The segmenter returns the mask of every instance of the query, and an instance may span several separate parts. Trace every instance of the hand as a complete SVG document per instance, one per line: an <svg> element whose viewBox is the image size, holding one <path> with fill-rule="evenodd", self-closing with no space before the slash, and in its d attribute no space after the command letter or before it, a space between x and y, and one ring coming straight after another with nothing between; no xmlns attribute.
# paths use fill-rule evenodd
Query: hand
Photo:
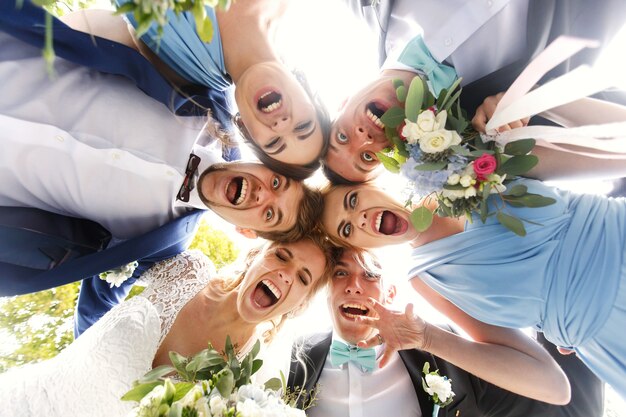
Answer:
<svg viewBox="0 0 626 417"><path fill-rule="evenodd" d="M379 333L385 343L385 348L379 364L381 368L387 364L397 350L412 349L422 349L427 345L426 341L427 337L426 333L427 325L419 316L414 316L412 303L407 305L404 313L391 310L387 308L374 299L370 298L370 302L375 312L378 314L378 318L361 316L356 319L378 330L378 334L371 337L366 340L358 342L357 346L366 348L375 346L380 344Z"/></svg>
<svg viewBox="0 0 626 417"><path fill-rule="evenodd" d="M472 120L472 125L478 132L485 133L487 123L492 117L495 112L497 104L498 104L504 95L504 93L500 93L496 95L487 97L478 108L475 115ZM528 125L529 121L529 118L525 118L520 120L514 121L506 125L501 126L496 129L498 132L502 132Z"/></svg>

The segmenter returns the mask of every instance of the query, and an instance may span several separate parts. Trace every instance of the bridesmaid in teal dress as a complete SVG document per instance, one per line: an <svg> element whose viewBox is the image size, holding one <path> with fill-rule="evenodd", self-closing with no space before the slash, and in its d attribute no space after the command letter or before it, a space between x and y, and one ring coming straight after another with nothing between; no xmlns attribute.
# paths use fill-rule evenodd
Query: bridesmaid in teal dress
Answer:
<svg viewBox="0 0 626 417"><path fill-rule="evenodd" d="M325 197L324 226L331 237L353 246L371 248L410 241L413 248L410 276L412 286L436 307L456 321L477 341L511 344L508 339L493 335L489 329L476 330L474 318L488 324L496 333L508 328L535 327L556 345L573 349L581 360L626 399L626 337L624 333L626 319L626 199L576 194L549 187L538 181L523 179L529 191L557 199L555 204L540 208L507 208L514 216L534 222L526 224L527 236L519 237L498 223L492 215L484 225L478 218L471 223L463 219L435 217L433 224L426 232L418 233L409 222L409 211L373 185L341 186L330 188Z"/></svg>
<svg viewBox="0 0 626 417"><path fill-rule="evenodd" d="M121 16L112 15L110 11L87 9L64 16L61 20L75 29L111 39L137 49L147 58L173 83L184 89L195 84L225 90L235 84L234 96L238 112L234 120L242 135L262 162L275 171L296 179L306 178L319 167L319 159L326 151L329 137L330 123L328 114L317 96L310 89L301 73L292 73L282 61L274 47L273 34L289 4L289 0L236 0L226 12L205 6L207 16L213 21L213 37L211 42L203 42L197 33L193 15L188 11L178 16L168 11L169 20L160 37L155 24L138 40L133 29L138 24L130 13L125 16L130 25L126 24ZM117 0L117 4L124 4L125 0Z"/></svg>

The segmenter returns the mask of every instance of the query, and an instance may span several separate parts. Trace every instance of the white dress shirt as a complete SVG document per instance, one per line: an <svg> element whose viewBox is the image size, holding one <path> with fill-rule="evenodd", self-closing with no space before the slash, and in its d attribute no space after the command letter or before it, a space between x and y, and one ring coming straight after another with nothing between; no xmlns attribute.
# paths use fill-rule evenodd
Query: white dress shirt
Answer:
<svg viewBox="0 0 626 417"><path fill-rule="evenodd" d="M131 81L119 76L105 74L56 58L54 79L49 78L40 51L0 32L0 83L3 87L0 102L0 185L0 205L34 207L62 214L94 220L109 230L115 238L124 239L142 234L164 224L189 209L187 205L174 201L182 183L189 155L205 121L204 117L183 118L176 116L162 104L143 93ZM217 146L210 150L194 149L194 153L202 153L201 168L222 160ZM195 197L196 206L207 208Z"/></svg>
<svg viewBox="0 0 626 417"><path fill-rule="evenodd" d="M363 372L359 365L349 362L338 367L332 365L328 354L318 383L320 390L315 407L307 410L308 417L369 417L394 416L421 416L421 411L413 385L407 370L397 352L384 368L375 370L371 372ZM377 359L382 353L382 346L376 346ZM333 335L333 340L345 341Z"/></svg>
<svg viewBox="0 0 626 417"><path fill-rule="evenodd" d="M467 84L493 72L515 61L523 56L526 46L528 0L395 0L389 20L385 46L388 57L382 68L397 69L410 69L395 61L408 42L416 36L421 34L433 57L440 62L445 61L456 69L458 75L463 78L462 85Z"/></svg>

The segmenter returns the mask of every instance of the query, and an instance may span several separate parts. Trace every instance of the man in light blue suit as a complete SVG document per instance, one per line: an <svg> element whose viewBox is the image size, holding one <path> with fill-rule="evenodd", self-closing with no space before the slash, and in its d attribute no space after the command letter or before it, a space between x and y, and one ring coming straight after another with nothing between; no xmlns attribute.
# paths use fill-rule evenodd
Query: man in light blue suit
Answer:
<svg viewBox="0 0 626 417"><path fill-rule="evenodd" d="M579 0L495 0L462 2L443 0L439 1L423 0L345 0L350 9L365 21L378 35L379 43L378 47L381 76L350 97L333 124L329 151L324 163L330 178L338 182L344 181L361 182L376 176L380 165L375 153L389 146L379 118L392 105L396 97L383 88L391 85L391 79L398 78L408 81L418 74L425 78L435 95L444 88L448 88L457 76L462 78L463 92L460 105L467 111L470 120L485 99L505 91L534 57L561 34L594 39L605 45L626 22L626 3L619 0L605 0L594 2ZM548 73L542 81L561 75L584 63L593 63L601 50L597 48L583 50ZM601 98L624 103L624 96L614 91L602 93Z"/></svg>
<svg viewBox="0 0 626 417"><path fill-rule="evenodd" d="M198 137L205 119L200 112L209 108L214 119L227 129L230 123L228 93L192 87L186 92L175 91L140 54L122 45L74 31L55 19L54 24L55 52L61 58L55 61L56 78L48 80L39 49L43 44L43 11L29 3L18 9L4 1L0 7L0 44L0 76L4 86L0 114L3 148L1 162L4 190L0 199L2 213L0 247L0 295L23 294L83 279L76 316L76 334L80 333L126 296L134 279L114 288L94 275L138 260L139 264L132 277L137 277L154 262L176 255L187 247L195 232L198 221L207 207L254 235L258 232L268 238L294 239L307 232L315 217L314 213L302 216L292 209L303 204L316 205L318 194L257 164L224 165L223 161L237 156L237 152L213 142L213 150L198 145ZM192 117L181 119L171 111Z"/></svg>

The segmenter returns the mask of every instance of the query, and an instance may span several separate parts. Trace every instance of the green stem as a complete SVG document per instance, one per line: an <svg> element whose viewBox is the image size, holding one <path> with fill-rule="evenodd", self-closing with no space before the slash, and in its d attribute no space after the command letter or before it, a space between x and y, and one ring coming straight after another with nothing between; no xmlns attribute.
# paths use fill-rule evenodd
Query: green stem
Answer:
<svg viewBox="0 0 626 417"><path fill-rule="evenodd" d="M47 66L47 70L50 78L54 78L54 71L53 64L55 57L53 46L53 33L52 29L53 23L53 16L49 12L45 12L45 41L43 53L44 58Z"/></svg>

